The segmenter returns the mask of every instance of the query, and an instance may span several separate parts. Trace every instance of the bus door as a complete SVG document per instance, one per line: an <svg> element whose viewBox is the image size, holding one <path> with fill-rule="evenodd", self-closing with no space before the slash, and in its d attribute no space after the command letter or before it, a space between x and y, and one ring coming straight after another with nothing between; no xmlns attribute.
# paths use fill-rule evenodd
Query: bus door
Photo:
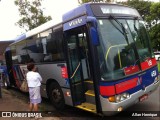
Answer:
<svg viewBox="0 0 160 120"><path fill-rule="evenodd" d="M6 65L8 73L9 81L8 82L10 83L7 83L7 87L9 87L13 85L16 86L16 83L15 83L12 69L12 58L11 51L9 50L5 52Z"/></svg>
<svg viewBox="0 0 160 120"><path fill-rule="evenodd" d="M75 28L73 31L73 29L66 32L67 36L68 48L69 73L70 79L70 86L71 88L73 101L74 105L80 108L87 110L88 106L91 106L90 103L94 105L94 107L95 109L95 103L93 102L95 99L93 87L93 83L91 80L89 63L88 50L87 37L87 33L85 27L81 27L79 28ZM86 94L89 90L90 92L92 88L92 92L91 93L93 98L88 98ZM86 84L88 84L88 82L90 82L92 87ZM89 111L91 111L90 109L94 109L93 108L89 108L88 112Z"/></svg>

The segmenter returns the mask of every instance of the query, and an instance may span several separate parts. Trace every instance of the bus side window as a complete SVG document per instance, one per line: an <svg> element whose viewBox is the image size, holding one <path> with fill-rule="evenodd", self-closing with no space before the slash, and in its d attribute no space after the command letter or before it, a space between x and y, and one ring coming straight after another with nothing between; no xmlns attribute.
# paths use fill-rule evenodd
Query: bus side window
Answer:
<svg viewBox="0 0 160 120"><path fill-rule="evenodd" d="M32 60L36 63L38 63L42 61L43 59L43 55L42 51L40 51L41 49L40 50L40 46L37 45L37 41L39 41L40 40L39 35L37 35L33 36L33 37L28 39L27 42L27 47L26 47L28 55L29 55L30 60Z"/></svg>
<svg viewBox="0 0 160 120"><path fill-rule="evenodd" d="M61 27L60 25L60 28L50 29L41 33L40 34L42 40L45 36L46 40L45 48L43 43L43 53L44 55L43 62L50 62L64 60L63 43L63 29Z"/></svg>
<svg viewBox="0 0 160 120"><path fill-rule="evenodd" d="M24 64L29 62L31 62L31 59L30 56L27 54L26 55L21 55L20 57L21 57L21 63ZM34 60L32 59L32 60ZM32 61L32 62L34 62Z"/></svg>

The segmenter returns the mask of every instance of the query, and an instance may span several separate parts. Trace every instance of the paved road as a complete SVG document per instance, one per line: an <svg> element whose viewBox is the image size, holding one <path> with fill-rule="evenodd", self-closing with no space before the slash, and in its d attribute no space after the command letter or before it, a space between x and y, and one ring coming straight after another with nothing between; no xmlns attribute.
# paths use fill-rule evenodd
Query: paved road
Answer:
<svg viewBox="0 0 160 120"><path fill-rule="evenodd" d="M62 111L59 111L55 110L47 99L43 99L43 102L40 106L40 110L43 111L53 111L48 113L44 114L51 117L52 116L59 118L63 120L75 120L73 119L80 120L88 120L107 119L118 120L122 118L117 116L109 117L103 117L97 116L91 113L84 111L68 106L66 106L66 109ZM127 111L143 111L141 112L150 111L160 111L160 87L151 95L150 95L148 99L140 103L134 105L127 109ZM21 100L21 104L25 104L24 105L25 107L28 103L28 94L23 94L23 93L16 90L10 89L12 90L8 90L10 91L4 90L12 94L12 96L17 98L17 99ZM140 117L132 117L130 116L126 117L122 114L119 115L122 116L123 116L123 120L130 120L134 119L139 120L159 120L159 118L157 117L146 117L148 118ZM25 108L21 109L26 109L26 107ZM8 110L6 109L5 109L6 111Z"/></svg>

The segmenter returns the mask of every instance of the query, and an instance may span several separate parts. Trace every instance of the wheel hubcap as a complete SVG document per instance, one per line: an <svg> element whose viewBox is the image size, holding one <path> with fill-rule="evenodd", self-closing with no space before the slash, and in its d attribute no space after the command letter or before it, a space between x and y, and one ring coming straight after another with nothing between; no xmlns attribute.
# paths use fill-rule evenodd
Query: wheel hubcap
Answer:
<svg viewBox="0 0 160 120"><path fill-rule="evenodd" d="M59 102L61 98L61 95L59 90L58 89L54 89L52 92L53 99L55 102Z"/></svg>

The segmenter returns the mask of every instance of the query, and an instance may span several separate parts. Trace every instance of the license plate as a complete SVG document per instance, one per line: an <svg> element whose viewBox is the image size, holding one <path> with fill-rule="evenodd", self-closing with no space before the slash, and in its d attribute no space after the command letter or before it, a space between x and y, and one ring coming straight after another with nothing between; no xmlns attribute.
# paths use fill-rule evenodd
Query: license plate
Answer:
<svg viewBox="0 0 160 120"><path fill-rule="evenodd" d="M148 94L145 94L139 98L140 103L141 102L147 99L148 99Z"/></svg>

